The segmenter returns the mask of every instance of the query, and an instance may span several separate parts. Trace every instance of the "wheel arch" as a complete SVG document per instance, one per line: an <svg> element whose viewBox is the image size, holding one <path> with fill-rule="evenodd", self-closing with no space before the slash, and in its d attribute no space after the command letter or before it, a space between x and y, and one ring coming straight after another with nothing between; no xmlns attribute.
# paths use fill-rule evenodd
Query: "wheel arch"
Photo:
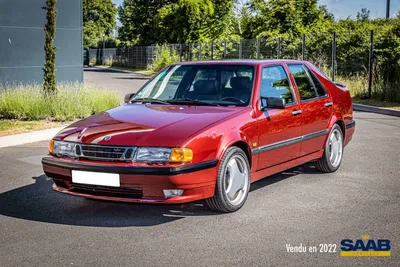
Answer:
<svg viewBox="0 0 400 267"><path fill-rule="evenodd" d="M219 158L222 158L228 148L235 146L238 147L243 150L246 155L249 162L250 168L252 168L253 164L252 154L251 149L249 145L246 141L235 139L237 140L233 140L225 145L223 149L219 152Z"/></svg>
<svg viewBox="0 0 400 267"><path fill-rule="evenodd" d="M248 144L242 140L240 140L230 145L229 147L235 146L241 148L245 153L249 161L250 167L251 169L252 165L252 153L250 148Z"/></svg>
<svg viewBox="0 0 400 267"><path fill-rule="evenodd" d="M338 124L340 127L342 131L343 135L343 140L344 140L346 132L345 134L345 130L346 131L344 122L342 121L344 120L339 120L341 119L337 120L335 124Z"/></svg>
<svg viewBox="0 0 400 267"><path fill-rule="evenodd" d="M328 126L329 131L331 130L334 125L334 124L338 124L340 127L342 131L343 135L343 140L345 137L346 133L346 129L344 121L341 115L341 114L338 113L333 115L330 122Z"/></svg>

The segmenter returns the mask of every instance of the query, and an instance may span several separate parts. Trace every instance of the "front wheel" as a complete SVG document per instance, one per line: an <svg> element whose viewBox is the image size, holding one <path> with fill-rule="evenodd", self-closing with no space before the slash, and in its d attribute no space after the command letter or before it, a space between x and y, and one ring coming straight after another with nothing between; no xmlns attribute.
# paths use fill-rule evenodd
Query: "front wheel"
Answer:
<svg viewBox="0 0 400 267"><path fill-rule="evenodd" d="M237 147L230 147L226 152L222 160L218 170L215 193L213 197L205 200L208 207L213 210L221 212L233 212L239 210L244 204L247 198L250 187L250 168L248 159L243 150Z"/></svg>
<svg viewBox="0 0 400 267"><path fill-rule="evenodd" d="M342 161L343 155L343 133L341 127L336 123L332 128L325 146L323 157L318 160L315 164L317 170L327 173L334 172L339 168Z"/></svg>

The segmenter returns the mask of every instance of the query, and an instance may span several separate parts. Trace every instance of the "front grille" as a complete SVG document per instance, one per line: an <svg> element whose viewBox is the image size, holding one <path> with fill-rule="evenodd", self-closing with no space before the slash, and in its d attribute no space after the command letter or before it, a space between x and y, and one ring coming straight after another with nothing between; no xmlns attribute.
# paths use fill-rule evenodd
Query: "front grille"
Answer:
<svg viewBox="0 0 400 267"><path fill-rule="evenodd" d="M90 145L76 145L76 155L80 158L92 160L103 161L121 161L123 162L128 161L132 161L134 154L136 150L136 147L118 147L112 146Z"/></svg>
<svg viewBox="0 0 400 267"><path fill-rule="evenodd" d="M99 186L95 185L75 184L73 183L71 188L70 189L71 192L74 192L87 194L99 196L104 196L124 198L142 198L143 194L142 193L142 189L140 188L129 188L117 187Z"/></svg>

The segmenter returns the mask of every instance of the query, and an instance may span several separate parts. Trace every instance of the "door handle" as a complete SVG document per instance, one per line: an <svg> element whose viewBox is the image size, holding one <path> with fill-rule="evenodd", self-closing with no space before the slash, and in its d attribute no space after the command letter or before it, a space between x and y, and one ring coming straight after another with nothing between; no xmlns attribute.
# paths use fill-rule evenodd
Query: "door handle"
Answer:
<svg viewBox="0 0 400 267"><path fill-rule="evenodd" d="M292 115L295 116L300 114L303 112L300 110L294 110L293 112L292 110Z"/></svg>
<svg viewBox="0 0 400 267"><path fill-rule="evenodd" d="M331 102L326 102L325 105L325 107L328 107L333 106L333 103Z"/></svg>

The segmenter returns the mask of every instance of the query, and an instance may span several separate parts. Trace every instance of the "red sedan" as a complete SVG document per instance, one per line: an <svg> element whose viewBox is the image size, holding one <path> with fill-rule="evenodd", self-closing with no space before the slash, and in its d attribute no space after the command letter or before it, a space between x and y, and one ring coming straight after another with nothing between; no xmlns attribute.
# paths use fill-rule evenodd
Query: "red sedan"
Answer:
<svg viewBox="0 0 400 267"><path fill-rule="evenodd" d="M309 62L286 60L238 60L234 61L190 62L171 65L163 70L140 89L138 93L127 96L123 105L72 124L56 135L49 145L49 155L42 159L43 168L46 175L54 180L54 189L60 192L83 197L117 201L145 203L183 203L203 199L211 209L223 212L232 212L241 208L247 199L251 183L268 176L314 160L317 171L334 172L340 167L344 148L352 138L355 128L352 112L352 104L349 92L342 84L334 83Z"/></svg>

